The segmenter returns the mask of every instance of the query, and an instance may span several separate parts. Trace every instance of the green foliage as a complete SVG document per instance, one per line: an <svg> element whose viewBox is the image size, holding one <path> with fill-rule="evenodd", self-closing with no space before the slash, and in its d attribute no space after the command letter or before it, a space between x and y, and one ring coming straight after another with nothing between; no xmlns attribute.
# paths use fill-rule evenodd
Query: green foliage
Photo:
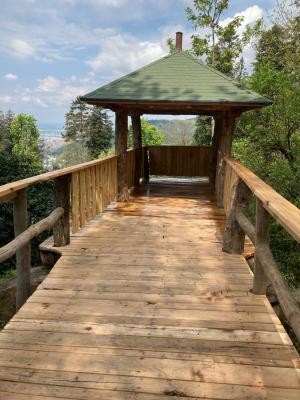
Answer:
<svg viewBox="0 0 300 400"><path fill-rule="evenodd" d="M152 125L156 126L159 130L163 132L165 136L163 144L170 145L187 145L193 143L193 135L195 127L195 118L184 120L153 120L147 121Z"/></svg>
<svg viewBox="0 0 300 400"><path fill-rule="evenodd" d="M204 58L205 62L223 73L236 78L241 78L244 70L244 61L242 55L245 46L251 42L260 33L262 20L257 20L253 26L248 25L242 35L238 34L238 30L243 21L243 17L239 16L235 17L225 26L220 24L220 19L224 11L229 7L229 0L193 0L193 7L187 7L186 12L188 20L192 23L194 30L205 29L209 31L204 37L197 34L192 35L192 53L197 57ZM168 40L168 44L171 52L175 50L174 42Z"/></svg>
<svg viewBox="0 0 300 400"><path fill-rule="evenodd" d="M87 105L86 103L81 101L79 97L72 102L69 112L66 115L66 119L64 137L66 142L74 142L79 143L86 148L91 158L97 158L100 152L108 150L110 148L113 136L112 124L108 117L107 113L103 109L96 107Z"/></svg>
<svg viewBox="0 0 300 400"><path fill-rule="evenodd" d="M159 130L156 126L149 124L148 120L145 118L141 118L142 141L143 146L158 145L163 145L165 136L163 132ZM132 130L132 126L130 126L129 131L128 144L128 148L133 147Z"/></svg>
<svg viewBox="0 0 300 400"><path fill-rule="evenodd" d="M91 160L91 157L86 147L85 147L79 142L72 142L64 145L63 150L60 154L58 154L53 164L54 169L57 169L66 167L86 162Z"/></svg>
<svg viewBox="0 0 300 400"><path fill-rule="evenodd" d="M39 152L39 132L36 126L36 119L31 115L27 115L22 113L13 118L10 125L12 144L12 156L17 160L25 165L31 165L32 171L41 169L42 164L41 159Z"/></svg>
<svg viewBox="0 0 300 400"><path fill-rule="evenodd" d="M98 157L98 158L102 159L100 158L104 158L106 157L115 155L115 149L116 148L113 147L109 148L109 149L105 151L101 151Z"/></svg>
<svg viewBox="0 0 300 400"><path fill-rule="evenodd" d="M299 67L299 49L296 45L296 39L299 35L299 18L286 19L284 24L276 24L269 30L263 33L256 47L257 55L254 73L245 82L249 88L256 91L272 100L272 105L257 111L248 112L241 117L237 126L237 137L234 142L233 151L234 156L240 160L291 202L300 207L300 116L299 112L300 96ZM272 220L270 226L270 240L272 251L283 273L291 286L300 286L300 275L299 271L300 257L300 247L277 222Z"/></svg>
<svg viewBox="0 0 300 400"><path fill-rule="evenodd" d="M38 174L42 172L42 162L39 145L40 141L34 118L28 115L22 114L15 116L10 112L6 113L0 112L0 185ZM53 190L51 182L47 182L28 189L29 217L29 224L33 224L48 215L53 209ZM0 205L0 247L12 240L14 236L13 227L13 222L12 203L8 202ZM41 235L36 239L32 241L32 264L36 265L39 261L38 244L51 234L49 232ZM0 273L4 272L8 269L14 268L15 262L13 258L0 264Z"/></svg>
<svg viewBox="0 0 300 400"><path fill-rule="evenodd" d="M205 145L211 145L211 141L212 135L211 136L212 128L212 119L211 117L207 117L199 116L196 120L195 129L193 137L193 141L195 145L200 145L198 146Z"/></svg>

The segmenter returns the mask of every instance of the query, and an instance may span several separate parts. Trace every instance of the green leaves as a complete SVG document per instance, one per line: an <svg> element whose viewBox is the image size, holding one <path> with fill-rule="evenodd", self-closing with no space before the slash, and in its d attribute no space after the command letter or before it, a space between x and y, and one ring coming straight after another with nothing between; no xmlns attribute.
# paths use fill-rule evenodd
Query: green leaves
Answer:
<svg viewBox="0 0 300 400"><path fill-rule="evenodd" d="M75 142L86 148L88 153L91 158L97 158L102 151L106 151L110 148L113 136L112 124L108 117L107 113L103 109L88 105L77 98L72 103L69 111L66 115L66 119L64 137L66 142ZM67 159L71 158L66 153Z"/></svg>

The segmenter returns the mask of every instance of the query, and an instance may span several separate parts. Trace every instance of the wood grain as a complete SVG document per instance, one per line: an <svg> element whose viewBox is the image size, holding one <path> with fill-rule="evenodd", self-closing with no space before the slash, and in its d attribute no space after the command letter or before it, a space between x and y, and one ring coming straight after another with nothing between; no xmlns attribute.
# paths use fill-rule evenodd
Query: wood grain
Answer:
<svg viewBox="0 0 300 400"><path fill-rule="evenodd" d="M249 400L281 399L294 400L299 399L300 389L296 368L298 356L288 336L265 296L251 294L252 274L242 255L222 253L221 242L226 218L224 211L217 208L211 186L207 183L159 180L152 180L149 185L139 187L129 202L112 204L71 237L70 245L60 248L61 257L48 276L0 334L0 400L83 399L166 400L172 397L180 399ZM110 165L100 173L109 178L115 169ZM114 192L109 188L105 204ZM108 189L103 178L103 192Z"/></svg>

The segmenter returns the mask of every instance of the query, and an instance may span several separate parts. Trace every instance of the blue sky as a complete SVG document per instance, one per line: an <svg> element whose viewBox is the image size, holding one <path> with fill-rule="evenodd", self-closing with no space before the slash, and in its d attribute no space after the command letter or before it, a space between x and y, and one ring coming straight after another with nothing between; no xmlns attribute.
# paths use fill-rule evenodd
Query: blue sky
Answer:
<svg viewBox="0 0 300 400"><path fill-rule="evenodd" d="M0 110L11 109L15 112L24 112L33 114L37 119L39 124L56 123L63 125L64 115L73 99L110 81L167 54L166 38L173 37L177 30L184 31L184 46L189 48L189 36L194 32L185 15L185 7L192 4L192 0L1 0L0 27ZM262 16L266 17L266 12L275 6L276 0L231 0L229 8L224 15L225 20L240 12L245 18L245 23L250 23ZM253 49L249 48L245 52L246 63L250 66L253 59Z"/></svg>

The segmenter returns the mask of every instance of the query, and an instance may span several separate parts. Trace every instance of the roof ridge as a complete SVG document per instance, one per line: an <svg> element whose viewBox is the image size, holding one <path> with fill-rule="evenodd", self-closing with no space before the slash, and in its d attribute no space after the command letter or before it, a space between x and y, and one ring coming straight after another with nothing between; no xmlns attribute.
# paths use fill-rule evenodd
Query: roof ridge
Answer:
<svg viewBox="0 0 300 400"><path fill-rule="evenodd" d="M175 54L168 54L168 55L161 57L161 58L139 68L132 72L122 76L102 86L101 85L101 89L105 89L106 87L114 84L125 78L129 77L147 68L148 67L161 62L173 55ZM93 91L86 94L86 95L80 97L84 98L88 96L92 95L100 89L98 88Z"/></svg>

